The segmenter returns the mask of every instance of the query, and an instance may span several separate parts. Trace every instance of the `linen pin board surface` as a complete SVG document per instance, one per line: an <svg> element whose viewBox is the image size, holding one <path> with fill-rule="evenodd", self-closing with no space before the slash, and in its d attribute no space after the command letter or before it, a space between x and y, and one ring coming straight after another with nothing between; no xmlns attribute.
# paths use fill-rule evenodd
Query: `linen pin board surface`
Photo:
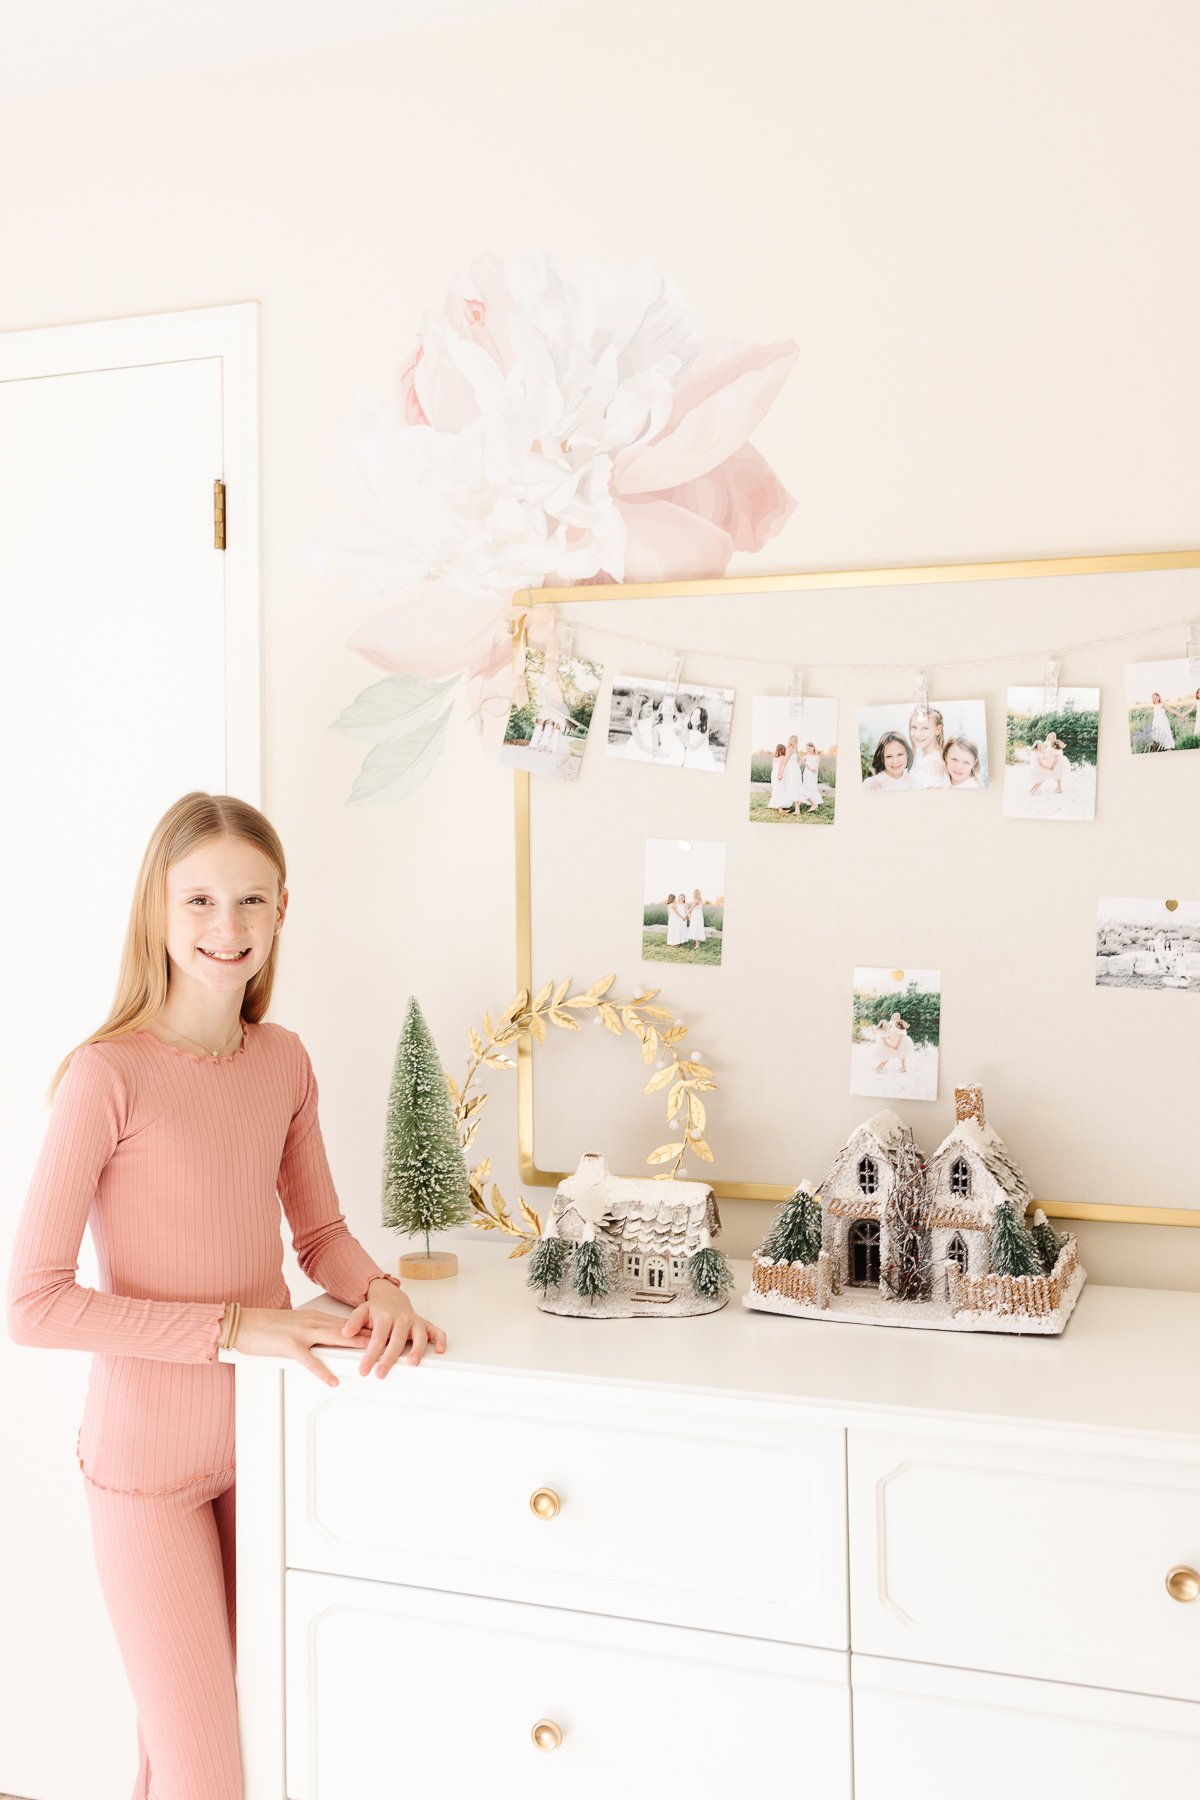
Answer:
<svg viewBox="0 0 1200 1800"><path fill-rule="evenodd" d="M687 1175L711 1179L719 1198L780 1199L804 1177L818 1183L852 1129L878 1107L893 1106L928 1154L953 1124L955 1085L980 1083L989 1117L1052 1216L1200 1225L1193 1101L1200 1064L1200 752L1200 551L528 592L518 603L550 603L572 634L572 653L603 669L576 780L516 775L517 984L614 974L622 995L658 986L719 1086L707 1096L713 1165L686 1160ZM521 1178L531 1184L555 1181L589 1149L630 1175L668 1134L634 1042L587 1028L521 1052L518 1071ZM897 1087L906 1034L883 1044L885 986L896 976L897 1012L935 1018L936 1067ZM698 895L703 939L686 943L690 907ZM683 892L688 904L668 923L666 895ZM774 753L797 739L790 775Z"/></svg>

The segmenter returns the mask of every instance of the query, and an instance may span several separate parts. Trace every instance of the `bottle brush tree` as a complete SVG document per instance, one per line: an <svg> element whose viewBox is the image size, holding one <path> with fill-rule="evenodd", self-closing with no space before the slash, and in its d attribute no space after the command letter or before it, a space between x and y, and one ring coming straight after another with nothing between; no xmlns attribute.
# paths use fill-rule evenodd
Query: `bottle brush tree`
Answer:
<svg viewBox="0 0 1200 1800"><path fill-rule="evenodd" d="M709 1247L696 1252L688 1259L687 1271L693 1290L697 1296L714 1299L735 1284L727 1259L721 1251Z"/></svg>
<svg viewBox="0 0 1200 1800"><path fill-rule="evenodd" d="M558 1288L562 1283L569 1259L569 1248L565 1240L556 1236L540 1238L529 1253L527 1273L527 1285L531 1288L540 1288L545 1296L551 1288Z"/></svg>
<svg viewBox="0 0 1200 1800"><path fill-rule="evenodd" d="M1040 1276L1044 1272L1042 1259L1032 1235L1009 1201L998 1204L995 1212L991 1235L993 1269L1001 1275L1018 1276Z"/></svg>
<svg viewBox="0 0 1200 1800"><path fill-rule="evenodd" d="M1052 1273L1065 1240L1065 1236L1060 1236L1050 1224L1043 1211L1039 1208L1035 1214L1031 1235L1041 1262L1042 1272L1048 1275Z"/></svg>
<svg viewBox="0 0 1200 1800"><path fill-rule="evenodd" d="M571 1259L572 1285L577 1294L592 1301L609 1293L611 1285L607 1258L603 1245L595 1239L578 1242Z"/></svg>
<svg viewBox="0 0 1200 1800"><path fill-rule="evenodd" d="M470 1187L441 1062L419 1004L410 997L396 1054L388 1100L384 1158L384 1224L409 1235L424 1235L426 1256L430 1255L430 1233L466 1223L470 1216Z"/></svg>
<svg viewBox="0 0 1200 1800"><path fill-rule="evenodd" d="M759 1254L776 1263L798 1263L806 1265L816 1263L822 1246L821 1211L808 1183L802 1183L775 1214Z"/></svg>

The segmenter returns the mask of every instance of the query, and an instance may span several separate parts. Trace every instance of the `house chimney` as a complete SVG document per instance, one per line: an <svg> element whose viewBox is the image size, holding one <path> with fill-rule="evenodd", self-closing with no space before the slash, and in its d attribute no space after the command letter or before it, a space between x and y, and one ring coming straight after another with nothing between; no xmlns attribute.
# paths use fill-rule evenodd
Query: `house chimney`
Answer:
<svg viewBox="0 0 1200 1800"><path fill-rule="evenodd" d="M955 1086L956 1119L960 1123L975 1117L981 1129L986 1125L982 1087L977 1085Z"/></svg>

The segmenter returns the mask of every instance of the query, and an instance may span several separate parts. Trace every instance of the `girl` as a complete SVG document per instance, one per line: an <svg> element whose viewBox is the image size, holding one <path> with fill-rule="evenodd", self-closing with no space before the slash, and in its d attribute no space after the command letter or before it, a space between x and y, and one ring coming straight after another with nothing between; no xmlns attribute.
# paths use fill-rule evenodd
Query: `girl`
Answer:
<svg viewBox="0 0 1200 1800"><path fill-rule="evenodd" d="M1173 733L1167 710L1162 701L1161 694L1156 691L1152 693L1152 719L1150 737L1152 748L1159 750L1173 750L1175 746Z"/></svg>
<svg viewBox="0 0 1200 1800"><path fill-rule="evenodd" d="M797 735L793 735L788 738L783 784L783 789L787 802L794 814L798 814L803 797L803 770Z"/></svg>
<svg viewBox="0 0 1200 1800"><path fill-rule="evenodd" d="M653 709L648 694L640 692L634 696L630 714L630 724L631 742L636 750L651 759L655 755L654 732L655 721Z"/></svg>
<svg viewBox="0 0 1200 1800"><path fill-rule="evenodd" d="M707 709L701 705L697 705L689 712L684 731L685 760L689 766L713 766L713 758L709 743L709 721Z"/></svg>
<svg viewBox="0 0 1200 1800"><path fill-rule="evenodd" d="M707 932L704 920L704 905L700 888L695 888L688 912L688 938L690 943L700 944L706 941Z"/></svg>
<svg viewBox="0 0 1200 1800"><path fill-rule="evenodd" d="M1065 755L1065 741L1058 739L1057 734L1052 730L1046 739L1035 742L1033 746L1033 770L1035 778L1028 792L1032 795L1036 793L1046 780L1054 780L1056 793L1061 794L1063 790L1062 781L1069 771L1069 763Z"/></svg>
<svg viewBox="0 0 1200 1800"><path fill-rule="evenodd" d="M687 940L687 910L678 904L683 900L682 890L677 898L674 891L667 896L667 933L666 942L668 947L679 947Z"/></svg>
<svg viewBox="0 0 1200 1800"><path fill-rule="evenodd" d="M777 743L772 762L770 796L767 809L784 812L788 810L791 804L786 797L784 778L787 762L787 752L785 744Z"/></svg>
<svg viewBox="0 0 1200 1800"><path fill-rule="evenodd" d="M981 787L980 771L981 767L978 746L961 732L947 740L944 750L944 761L951 790L976 789Z"/></svg>
<svg viewBox="0 0 1200 1800"><path fill-rule="evenodd" d="M878 1038L885 1052L875 1069L876 1074L882 1073L891 1062L899 1058L901 1075L907 1072L907 1056L913 1052L913 1043L908 1034L908 1023L902 1019L898 1012L894 1013L878 1030Z"/></svg>
<svg viewBox="0 0 1200 1800"><path fill-rule="evenodd" d="M911 770L913 755L907 740L898 732L890 731L881 735L872 759L873 774L863 782L864 792L887 792L911 789L913 785Z"/></svg>
<svg viewBox="0 0 1200 1800"><path fill-rule="evenodd" d="M811 811L819 810L821 802L819 782L820 757L815 745L810 741L806 743L802 761L801 790L801 804Z"/></svg>
<svg viewBox="0 0 1200 1800"><path fill-rule="evenodd" d="M943 758L945 741L943 713L938 709L918 706L910 714L909 735L913 750L912 784L915 789L945 788L949 783Z"/></svg>
<svg viewBox="0 0 1200 1800"><path fill-rule="evenodd" d="M317 1114L317 1086L305 1048L295 1033L267 1020L288 896L283 848L265 816L239 799L193 791L174 803L154 829L137 878L116 993L108 1018L59 1065L58 1096L19 1225L8 1283L8 1328L19 1345L94 1351L77 1445L99 1578L138 1712L138 1800L243 1800L236 1698L234 1367L216 1356L219 1347L296 1361L329 1386L340 1383L311 1349L339 1344L364 1351L358 1371L384 1376L412 1341L411 1363L446 1339L349 1234L330 1175ZM303 1273L353 1308L346 1321L312 1306L295 1309L282 1275L278 1201L282 1202ZM89 1222L102 1276L97 1290L76 1284L78 1249Z"/></svg>

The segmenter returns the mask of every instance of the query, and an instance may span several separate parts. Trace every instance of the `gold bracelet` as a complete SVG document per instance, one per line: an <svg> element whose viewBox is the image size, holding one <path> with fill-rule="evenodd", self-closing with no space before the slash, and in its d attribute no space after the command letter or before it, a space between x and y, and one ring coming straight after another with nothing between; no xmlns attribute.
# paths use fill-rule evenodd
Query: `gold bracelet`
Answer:
<svg viewBox="0 0 1200 1800"><path fill-rule="evenodd" d="M240 1320L241 1305L236 1301L232 1301L227 1305L223 1329L217 1346L221 1349L232 1349Z"/></svg>

